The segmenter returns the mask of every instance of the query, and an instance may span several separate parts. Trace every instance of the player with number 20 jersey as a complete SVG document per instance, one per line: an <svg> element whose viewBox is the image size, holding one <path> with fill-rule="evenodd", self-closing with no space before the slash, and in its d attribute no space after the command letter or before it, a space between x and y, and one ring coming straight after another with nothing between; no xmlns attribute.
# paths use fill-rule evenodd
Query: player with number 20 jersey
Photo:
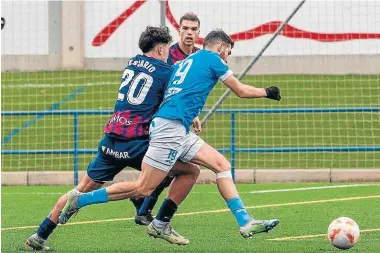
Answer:
<svg viewBox="0 0 380 253"><path fill-rule="evenodd" d="M98 155L89 166L88 173L89 177L93 180L102 182L110 180L125 167L130 167L140 169L142 156L145 154L149 141L149 126L153 115L157 110L162 100L166 84L171 74L172 70L171 66L160 60L144 55L137 55L129 60L122 77L121 84L115 105L113 114L104 128L105 135L99 144ZM112 160L112 167L106 165Z"/></svg>
<svg viewBox="0 0 380 253"><path fill-rule="evenodd" d="M128 139L145 136L149 135L149 125L153 115L156 111L162 99L166 84L171 74L172 70L171 66L164 62L145 55L138 55L129 60L128 64L123 74L117 100L115 106L114 113L105 127L104 132L108 135L123 139Z"/></svg>
<svg viewBox="0 0 380 253"><path fill-rule="evenodd" d="M257 88L242 83L236 78L225 64L234 44L231 38L222 30L214 30L205 37L203 46L204 50L200 50L179 63L170 79L163 103L156 114L149 128L150 139L149 146L142 163L142 172L137 182L124 182L116 183L106 188L79 196L72 193L68 194L68 203L62 211L61 216L65 216L72 212L76 212L84 206L134 197L151 191L166 177L178 160L193 163L204 166L215 172L218 189L238 224L240 234L246 239L256 234L270 231L279 224L279 219L262 220L249 215L240 197L232 178L231 166L228 160L216 150L204 142L200 137L189 131L191 120L198 115L206 100L209 93L219 79L237 95L242 98L267 98L275 100L281 100L279 87ZM168 221L157 222L153 220L148 226L148 234L157 237L164 233L173 231ZM186 243L182 236L177 236L176 240L182 240ZM171 213L175 212L177 208L171 208ZM180 190L183 186L178 185Z"/></svg>
<svg viewBox="0 0 380 253"><path fill-rule="evenodd" d="M162 100L166 84L172 72L171 66L166 63L172 38L167 27L149 27L140 35L139 46L144 54L133 57L128 63L121 78L121 82L113 114L104 128L104 136L99 143L97 155L88 166L87 173L70 193L76 196L84 196L86 192L101 188L103 182L113 180L114 176L127 166L140 170L142 160L149 144L149 125L153 115L157 110ZM28 249L35 251L50 250L45 244L48 238L59 224L65 224L75 212L65 211L65 205L69 202L66 194L58 200L50 213L41 223L36 232L28 238L25 244ZM183 163L175 167L179 170L176 175L186 177L182 186L186 189L191 188L195 182L199 172L199 166ZM186 245L188 240L176 234L173 240ZM136 197L140 197L144 194L138 193ZM104 202L103 196L99 201ZM99 196L95 193L94 197Z"/></svg>

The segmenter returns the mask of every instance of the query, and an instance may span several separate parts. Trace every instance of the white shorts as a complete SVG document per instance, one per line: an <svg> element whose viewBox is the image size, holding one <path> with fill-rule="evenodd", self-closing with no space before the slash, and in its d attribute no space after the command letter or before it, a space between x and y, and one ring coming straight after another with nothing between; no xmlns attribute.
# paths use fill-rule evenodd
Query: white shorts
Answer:
<svg viewBox="0 0 380 253"><path fill-rule="evenodd" d="M180 121L161 118L157 117L152 122L150 126L150 140L148 149L142 162L144 162L153 167L164 171L169 172L170 170L178 159L184 162L187 162L193 159L195 155L205 142L198 136L192 132L186 133L186 129Z"/></svg>

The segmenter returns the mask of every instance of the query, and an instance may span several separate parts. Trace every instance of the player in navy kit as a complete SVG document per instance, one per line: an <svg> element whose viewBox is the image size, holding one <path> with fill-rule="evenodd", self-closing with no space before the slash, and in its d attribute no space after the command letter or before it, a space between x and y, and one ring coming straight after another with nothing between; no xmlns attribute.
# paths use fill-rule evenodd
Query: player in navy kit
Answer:
<svg viewBox="0 0 380 253"><path fill-rule="evenodd" d="M72 192L77 195L100 188L107 181L112 181L115 175L126 167L141 169L142 160L149 145L149 126L153 115L157 110L163 98L165 87L172 72L172 67L166 63L172 39L167 28L149 27L142 33L138 45L144 54L136 56L130 59L123 73L114 112L104 129L105 135L99 143L98 154L89 165L85 176ZM65 223L72 215L66 216L63 222L59 218L61 210L67 201L65 194L59 200L51 212L40 225L36 233L29 237L26 242L27 249L36 250L47 250L48 248L45 244L46 240L56 227L58 223ZM168 199L180 203L191 189L199 174L199 166L189 163L178 162L172 174L175 178L175 182L182 187L173 191L169 190ZM187 242L179 235L172 239ZM172 203L165 201L162 208Z"/></svg>
<svg viewBox="0 0 380 253"><path fill-rule="evenodd" d="M169 50L169 55L167 63L171 65L186 58L191 54L201 49L195 46L195 44L199 36L200 26L200 20L194 13L190 12L183 15L180 19L180 24L179 32L180 40L176 43L171 46ZM156 188L150 196L144 199L130 199L134 204L136 208L136 213L135 220L136 224L143 225L149 225L152 220L153 222L152 210L156 203L159 196L162 192L164 188L169 186L173 178L174 177L166 177L164 181ZM195 126L195 130L199 132L201 129L200 123ZM199 118L195 118L195 123L199 122Z"/></svg>
<svg viewBox="0 0 380 253"><path fill-rule="evenodd" d="M204 50L200 50L174 66L174 70L167 87L164 99L150 126L150 140L149 147L142 164L142 172L137 182L122 182L114 184L108 187L78 196L71 192L67 193L69 199L62 212L63 216L76 212L84 206L130 198L142 195L149 189L155 188L167 175L178 160L185 162L189 161L206 167L215 172L218 189L237 221L240 233L244 238L248 238L255 234L271 231L280 221L276 219L266 220L258 220L248 214L233 182L231 172L231 166L228 160L216 150L204 142L201 138L189 130L193 118L197 116L204 105L207 97L219 79L239 97L244 98L267 98L280 101L280 88L273 86L266 88L257 88L243 84L236 78L226 64L234 43L228 35L222 30L214 30L206 36L203 46ZM148 227L148 235L168 240L160 235L171 226L168 220L157 218Z"/></svg>
<svg viewBox="0 0 380 253"><path fill-rule="evenodd" d="M199 36L200 28L200 20L194 13L190 12L183 15L180 19L180 24L179 32L180 40L176 43L171 46L169 51L168 64L172 65L178 61L184 60L186 58L191 54L201 49L195 46L195 42L196 42Z"/></svg>

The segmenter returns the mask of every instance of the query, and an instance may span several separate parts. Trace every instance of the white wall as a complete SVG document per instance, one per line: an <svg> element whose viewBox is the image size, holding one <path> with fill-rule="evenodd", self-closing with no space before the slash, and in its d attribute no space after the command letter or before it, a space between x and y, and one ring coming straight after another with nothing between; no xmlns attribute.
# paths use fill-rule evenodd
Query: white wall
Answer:
<svg viewBox="0 0 380 253"><path fill-rule="evenodd" d="M62 69L73 69L120 70L131 56L140 53L137 44L140 33L148 25L159 25L160 16L158 0L149 0L136 9L133 14L123 22L103 44L94 45L93 41L97 34L132 5L136 1L101 1L80 0L76 1L2 1L2 15L7 21L5 28L1 31L2 53L2 71L32 71ZM249 73L250 74L308 73L337 74L353 73L360 74L379 74L380 50L380 1L307 1L291 21L290 26L306 31L302 36L309 38L292 38L292 32L284 32L276 39ZM214 28L222 28L232 36L272 21L284 21L299 1L210 1L206 0L192 1L169 1L169 6L175 21L166 19L167 24L175 40L179 38L173 24L187 11L194 11L201 20L201 38ZM271 35L261 32L249 39L243 34L236 41L236 45L229 63L235 73L239 73L268 40ZM322 36L327 33L337 39L342 33L362 36L363 39L325 42ZM373 35L374 39L364 39Z"/></svg>
<svg viewBox="0 0 380 253"><path fill-rule="evenodd" d="M357 55L380 54L380 1L307 1L292 19L289 24L263 55L271 56L336 55ZM198 15L201 21L201 28L200 37L204 38L208 32L216 28L221 28L231 35L240 33L233 51L233 56L252 56L258 53L281 22L268 27L267 22L284 21L297 5L298 1L204 1L169 1L169 9L177 23L185 12L192 11ZM105 43L99 46L92 45L92 41L100 31L132 5L135 1L112 2L87 0L85 4L85 56L89 58L110 57L131 57L139 51L137 44L139 36L148 24L159 25L159 5L157 0L148 1L142 5L122 23L116 29ZM178 39L178 35L172 23L167 18L167 23L176 41ZM341 41L325 41L326 36L335 40L347 37ZM250 32L255 31L254 38L248 38ZM303 30L295 34L293 27ZM361 36L362 39L349 39L354 36ZM377 36L377 39L364 39L370 36Z"/></svg>
<svg viewBox="0 0 380 253"><path fill-rule="evenodd" d="M48 32L49 34L48 27L49 22L48 17L48 1L2 1L1 6L1 17L5 18L6 22L4 29L1 32L1 51L2 55L46 55L49 53Z"/></svg>

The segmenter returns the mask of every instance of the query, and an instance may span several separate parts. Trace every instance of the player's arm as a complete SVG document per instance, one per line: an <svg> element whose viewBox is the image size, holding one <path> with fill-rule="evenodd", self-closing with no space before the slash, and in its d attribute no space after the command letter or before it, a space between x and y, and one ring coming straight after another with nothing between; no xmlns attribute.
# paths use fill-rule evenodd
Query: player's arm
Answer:
<svg viewBox="0 0 380 253"><path fill-rule="evenodd" d="M277 100L279 101L281 99L279 87L272 86L267 88L256 88L249 85L242 84L235 76L234 78L232 71L228 67L224 61L214 54L215 55L210 55L209 62L210 60L210 67L215 76L220 80L234 92L238 97L245 98L267 98Z"/></svg>
<svg viewBox="0 0 380 253"><path fill-rule="evenodd" d="M233 91L238 97L243 98L267 98L280 101L279 100L281 99L280 92L280 88L275 86L273 86L266 88L258 88L248 85L241 83L235 76L231 75L229 77L224 80L223 79L223 83Z"/></svg>

